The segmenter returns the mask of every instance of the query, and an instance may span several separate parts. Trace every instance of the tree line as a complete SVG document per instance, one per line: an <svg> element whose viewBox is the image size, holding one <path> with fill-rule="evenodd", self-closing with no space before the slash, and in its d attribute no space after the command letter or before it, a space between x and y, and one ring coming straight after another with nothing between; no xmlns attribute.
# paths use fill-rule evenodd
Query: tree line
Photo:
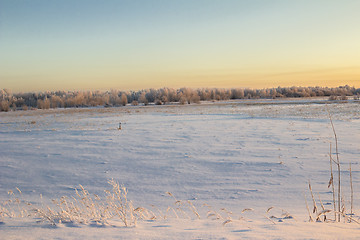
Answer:
<svg viewBox="0 0 360 240"><path fill-rule="evenodd" d="M50 91L31 93L13 93L7 89L0 89L0 111L59 108L86 107L103 106L107 107L116 106L124 106L128 104L137 105L143 105L154 104L159 105L176 102L182 104L200 103L200 101L215 101L235 99L265 99L288 98L317 97L329 97L329 100L346 100L349 96L353 96L355 100L359 100L360 94L360 88L351 87L347 85L333 88L325 87L282 87L262 89L227 89L211 88L196 89L186 88L174 89L170 88L152 89L133 91L126 91L112 90L103 92L99 91Z"/></svg>

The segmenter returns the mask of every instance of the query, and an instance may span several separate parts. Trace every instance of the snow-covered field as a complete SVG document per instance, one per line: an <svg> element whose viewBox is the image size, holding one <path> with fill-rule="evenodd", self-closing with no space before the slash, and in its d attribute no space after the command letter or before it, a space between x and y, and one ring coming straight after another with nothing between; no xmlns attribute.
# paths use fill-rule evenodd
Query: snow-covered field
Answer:
<svg viewBox="0 0 360 240"><path fill-rule="evenodd" d="M354 191L354 211L357 216L360 210L360 106L359 102L324 104L305 100L267 101L251 101L246 100L188 105L132 106L116 108L65 109L8 112L0 114L0 201L4 202L17 196L22 201L28 201L34 206L51 206L51 200L67 196L75 196L75 188L79 189L79 183L92 194L104 195L104 190L111 188L107 180L114 179L128 188L128 198L133 201L134 207L142 207L152 211L157 218L137 221L136 227L124 227L118 222L101 225L89 223L58 224L54 227L47 221L39 223L31 217L1 217L0 222L0 239L6 239L168 239L331 239L355 239L360 237L360 225L354 223L309 223L304 193L311 208L312 202L307 186L310 179L316 200L320 198L326 208L332 209L332 194L327 187L330 176L329 159L329 147L331 142L334 150L334 138L327 110L331 113L339 142L340 160L342 164L342 190L345 206L350 209L349 164L351 160ZM178 205L168 192L183 203L182 210L177 209ZM286 218L281 215L287 211L292 217ZM8 190L13 190L16 196L9 195ZM123 129L117 130L120 121ZM16 187L21 190L22 194L17 193ZM194 212L194 206L201 219Z"/></svg>

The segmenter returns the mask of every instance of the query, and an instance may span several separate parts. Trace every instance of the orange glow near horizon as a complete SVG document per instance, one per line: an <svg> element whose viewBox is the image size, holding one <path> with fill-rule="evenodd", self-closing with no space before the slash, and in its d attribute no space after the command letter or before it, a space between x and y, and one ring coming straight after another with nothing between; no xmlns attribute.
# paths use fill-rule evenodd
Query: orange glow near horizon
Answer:
<svg viewBox="0 0 360 240"><path fill-rule="evenodd" d="M154 88L156 89L165 87L174 88L190 87L191 88L251 88L256 89L280 87L289 87L293 86L312 87L318 86L323 87L335 87L347 85L358 88L360 87L359 72L341 70L333 71L302 72L264 73L238 73L230 71L227 73L223 71L219 73L213 72L206 74L186 73L172 74L168 73L164 74L155 74L151 77L146 74L134 76L102 76L96 74L90 77L80 75L75 78L68 76L61 79L61 75L55 78L50 76L48 81L43 81L40 76L28 77L28 81L23 82L18 86L14 86L9 89L13 92L32 92L45 91L68 90L73 91L80 90L97 90L104 91L112 89L122 90L126 91L131 90L137 90ZM15 84L18 79L14 78L9 80ZM61 87L56 83L62 82Z"/></svg>

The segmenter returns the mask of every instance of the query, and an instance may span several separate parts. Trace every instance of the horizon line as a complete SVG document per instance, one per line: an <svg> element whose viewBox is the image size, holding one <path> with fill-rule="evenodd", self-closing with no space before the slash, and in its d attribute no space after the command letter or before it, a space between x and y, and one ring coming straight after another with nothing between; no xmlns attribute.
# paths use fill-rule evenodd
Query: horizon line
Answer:
<svg viewBox="0 0 360 240"><path fill-rule="evenodd" d="M114 91L123 92L134 92L145 91L153 89L155 90L166 89L171 89L175 90L186 89L198 90L205 89L221 89L226 90L237 89L264 90L268 89L287 88L291 88L295 87L300 88L328 88L332 89L337 88L348 87L358 89L360 88L354 85L345 84L345 85L330 86L312 85L303 86L303 85L282 86L280 85L276 87L265 87L261 88L251 87L185 87L187 86L179 87L167 87L165 86L157 88L156 87L133 89L110 88L108 89L66 89L47 90L29 91L19 91L13 92L11 88L0 88L0 90L3 90L7 92L10 91L11 94L38 93L53 92L103 92L101 93Z"/></svg>

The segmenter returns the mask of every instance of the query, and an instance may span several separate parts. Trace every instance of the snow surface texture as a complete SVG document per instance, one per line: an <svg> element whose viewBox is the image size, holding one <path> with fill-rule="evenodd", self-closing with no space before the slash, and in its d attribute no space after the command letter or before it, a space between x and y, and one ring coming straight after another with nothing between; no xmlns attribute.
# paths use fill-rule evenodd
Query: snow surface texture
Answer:
<svg viewBox="0 0 360 240"><path fill-rule="evenodd" d="M332 195L327 186L329 179L329 142L335 143L327 111L331 113L339 141L340 160L342 164L343 195L346 206L350 208L349 162L352 162L354 194L354 213L359 214L360 196L359 192L360 172L359 160L360 146L360 104L356 102L327 104L302 101L238 101L234 102L204 103L198 105L130 106L119 108L63 109L0 113L0 201L11 199L7 191L19 188L22 192L22 198L34 204L50 204L50 199L58 199L63 196L73 196L80 183L92 194L103 195L104 189L109 189L108 180L113 178L128 189L128 198L133 201L135 207L142 206L162 216L150 221L139 221L135 227L126 228L122 226L105 225L101 227L88 224L65 225L59 223L55 228L46 222L40 223L28 218L0 218L0 239L47 238L69 239L74 238L101 239L227 239L258 238L303 239L356 238L360 236L360 225L353 223L309 223L303 194L310 195L306 186L310 180L317 200L319 196L326 207L332 209ZM169 206L175 208L174 199L165 192L170 192L178 199L184 201L190 200L200 215L200 220L195 216L177 216L169 214L164 220L164 214ZM277 218L267 219L272 215L265 211L270 207L274 207L274 214L280 216L283 208L294 217L287 219ZM207 216L209 206L222 216L219 220ZM253 210L241 213L246 207ZM225 219L232 219L227 224L223 225ZM120 121L122 129L118 130Z"/></svg>

